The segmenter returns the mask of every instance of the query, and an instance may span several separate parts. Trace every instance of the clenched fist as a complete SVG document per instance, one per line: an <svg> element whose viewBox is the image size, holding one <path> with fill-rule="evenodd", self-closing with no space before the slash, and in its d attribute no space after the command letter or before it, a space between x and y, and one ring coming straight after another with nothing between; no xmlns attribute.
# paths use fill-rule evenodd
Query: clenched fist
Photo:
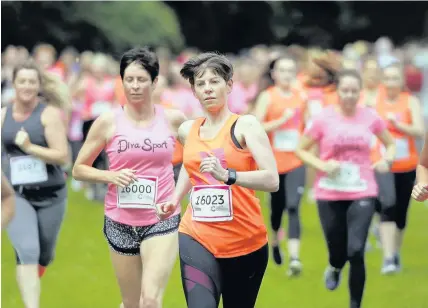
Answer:
<svg viewBox="0 0 428 308"><path fill-rule="evenodd" d="M21 130L17 132L14 142L19 148L25 152L31 144L31 142L28 134L23 127Z"/></svg>
<svg viewBox="0 0 428 308"><path fill-rule="evenodd" d="M216 180L224 182L227 182L228 178L228 171L222 167L220 162L218 158L214 156L204 158L201 162L200 167L200 172L203 173L210 173Z"/></svg>

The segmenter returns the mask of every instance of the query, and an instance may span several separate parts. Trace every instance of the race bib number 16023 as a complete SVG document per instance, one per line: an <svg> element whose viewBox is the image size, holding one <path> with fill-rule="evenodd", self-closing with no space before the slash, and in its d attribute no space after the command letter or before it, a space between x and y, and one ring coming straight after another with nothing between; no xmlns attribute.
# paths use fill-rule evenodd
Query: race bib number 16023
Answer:
<svg viewBox="0 0 428 308"><path fill-rule="evenodd" d="M226 185L201 185L199 186L194 186L190 198L192 209L192 219L196 221L214 222L225 221L229 221L233 219L232 195L230 186Z"/></svg>

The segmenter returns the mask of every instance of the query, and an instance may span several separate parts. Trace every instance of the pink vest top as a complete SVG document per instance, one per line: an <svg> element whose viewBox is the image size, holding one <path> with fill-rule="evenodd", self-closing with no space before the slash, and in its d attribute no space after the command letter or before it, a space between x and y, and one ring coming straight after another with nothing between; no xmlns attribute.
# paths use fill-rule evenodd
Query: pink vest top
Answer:
<svg viewBox="0 0 428 308"><path fill-rule="evenodd" d="M163 107L155 105L155 116L151 123L145 128L137 127L127 118L122 108L115 111L116 129L114 134L106 149L109 161L109 171L116 171L127 169L136 170L136 174L139 180L125 188L121 188L109 183L105 201L105 214L114 221L133 226L145 226L155 224L159 221L156 215L154 204L170 200L175 187L172 161L175 139L169 127ZM180 208L177 208L175 215L180 213Z"/></svg>

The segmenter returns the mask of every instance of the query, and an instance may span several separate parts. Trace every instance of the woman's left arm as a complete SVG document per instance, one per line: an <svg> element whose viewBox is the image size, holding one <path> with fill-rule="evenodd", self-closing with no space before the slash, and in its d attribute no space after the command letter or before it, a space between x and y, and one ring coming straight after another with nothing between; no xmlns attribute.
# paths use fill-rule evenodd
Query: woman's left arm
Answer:
<svg viewBox="0 0 428 308"><path fill-rule="evenodd" d="M259 170L243 172L237 172L235 185L237 185L251 189L269 192L276 192L279 188L279 178L276 161L267 135L261 123L252 115L244 115L238 119L235 129L235 133L237 137L242 136L245 143L257 164Z"/></svg>

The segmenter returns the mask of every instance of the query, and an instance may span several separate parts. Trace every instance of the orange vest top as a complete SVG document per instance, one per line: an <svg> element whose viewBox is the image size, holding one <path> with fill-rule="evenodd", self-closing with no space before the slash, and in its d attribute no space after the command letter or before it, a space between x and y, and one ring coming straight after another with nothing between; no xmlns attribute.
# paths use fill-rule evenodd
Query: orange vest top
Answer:
<svg viewBox="0 0 428 308"><path fill-rule="evenodd" d="M395 103L388 103L384 92L377 101L376 108L377 113L386 121L387 127L395 140L396 146L396 157L393 164L392 163L391 171L397 173L411 171L415 169L418 163L418 152L416 146L415 138L411 136L406 135L402 132L398 130L391 124L387 118L389 114L393 114L396 117L397 121L411 125L412 121L411 111L409 105L411 95L405 92L402 92ZM385 150L382 144L378 140L376 148L372 156L372 161L379 161Z"/></svg>
<svg viewBox="0 0 428 308"><path fill-rule="evenodd" d="M295 154L295 150L297 146L304 128L306 104L301 95L298 91L293 91L291 97L283 97L277 87L272 87L267 90L269 94L269 103L264 121L269 122L278 119L283 116L286 109L293 110L294 116L280 127L274 131L269 132L268 135L275 157L277 163L277 167L280 174L286 173L300 167L302 163Z"/></svg>
<svg viewBox="0 0 428 308"><path fill-rule="evenodd" d="M231 185L231 194L233 213L233 220L217 222L203 222L193 220L192 215L193 211L192 204L188 205L181 222L179 231L192 237L201 244L217 258L229 258L246 255L259 249L267 243L267 230L263 218L260 203L253 190L236 185ZM231 128L240 116L233 114L215 137L209 140L202 140L199 136L199 130L205 119L201 118L195 119L184 146L184 158L183 163L188 173L192 186L199 185L225 185L217 180L208 173L201 174L199 169L202 158L209 154L214 155L221 161L224 168L232 168L239 172L256 171L257 167L252 155L248 149L239 149L233 142L231 136Z"/></svg>

